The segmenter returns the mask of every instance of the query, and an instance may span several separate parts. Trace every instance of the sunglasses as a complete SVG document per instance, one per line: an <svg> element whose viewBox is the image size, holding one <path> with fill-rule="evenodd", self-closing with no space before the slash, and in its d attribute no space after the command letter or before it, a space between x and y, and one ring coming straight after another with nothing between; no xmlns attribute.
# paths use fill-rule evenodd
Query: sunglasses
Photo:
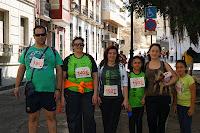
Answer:
<svg viewBox="0 0 200 133"><path fill-rule="evenodd" d="M46 33L41 33L43 34L36 34L34 35L38 37L41 36L46 36Z"/></svg>
<svg viewBox="0 0 200 133"><path fill-rule="evenodd" d="M72 44L75 46L79 46L84 47L84 44L82 43L76 43Z"/></svg>

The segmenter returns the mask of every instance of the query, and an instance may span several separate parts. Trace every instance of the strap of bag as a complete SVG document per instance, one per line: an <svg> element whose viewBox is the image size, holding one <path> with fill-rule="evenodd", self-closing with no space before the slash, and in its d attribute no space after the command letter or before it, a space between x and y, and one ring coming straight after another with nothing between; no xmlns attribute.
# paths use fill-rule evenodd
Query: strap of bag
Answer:
<svg viewBox="0 0 200 133"><path fill-rule="evenodd" d="M48 47L49 46L47 46L39 58L40 60L46 51L47 51ZM29 81L32 81L33 77L33 75L35 68L33 68L31 76L31 80Z"/></svg>

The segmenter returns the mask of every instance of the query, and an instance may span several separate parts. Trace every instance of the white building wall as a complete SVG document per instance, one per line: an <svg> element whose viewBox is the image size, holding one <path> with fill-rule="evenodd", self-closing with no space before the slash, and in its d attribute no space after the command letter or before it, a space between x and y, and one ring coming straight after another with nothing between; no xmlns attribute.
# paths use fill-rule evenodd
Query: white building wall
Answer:
<svg viewBox="0 0 200 133"><path fill-rule="evenodd" d="M16 77L18 65L19 65L18 60L18 51L20 43L20 22L21 17L27 18L28 20L28 33L26 33L28 39L27 42L31 42L30 41L33 35L34 17L34 5L31 6L21 2L17 0L4 0L0 1L0 9L3 11L8 11L8 21L4 22L8 24L8 27L3 27L9 30L8 32L8 36L6 37L8 41L6 43L13 45L13 54L10 59L9 62L5 63L0 63L0 67L2 68L2 74L3 80L4 80L5 78ZM1 82L5 83L4 82L4 81Z"/></svg>

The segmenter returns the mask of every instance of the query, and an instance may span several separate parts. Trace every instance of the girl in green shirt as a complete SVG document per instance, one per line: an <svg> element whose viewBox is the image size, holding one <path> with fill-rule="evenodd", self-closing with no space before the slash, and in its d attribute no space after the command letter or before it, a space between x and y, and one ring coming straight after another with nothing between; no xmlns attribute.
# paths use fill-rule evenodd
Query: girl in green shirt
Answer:
<svg viewBox="0 0 200 133"><path fill-rule="evenodd" d="M174 99L174 103L173 103L175 113L177 110L178 118L179 120L181 133L191 133L192 116L194 112L195 108L196 91L195 82L193 78L193 77L188 74L187 73L187 66L185 61L183 60L178 60L176 63L176 71L179 77L179 78L176 84L176 93Z"/></svg>
<svg viewBox="0 0 200 133"><path fill-rule="evenodd" d="M141 57L140 56L136 56L129 60L130 66L129 83L129 109L128 107L129 114L128 112L129 118L129 129L130 133L142 133L142 120L144 109L144 94L145 80L145 76L144 72L142 72L141 68L142 68L144 63L143 62Z"/></svg>

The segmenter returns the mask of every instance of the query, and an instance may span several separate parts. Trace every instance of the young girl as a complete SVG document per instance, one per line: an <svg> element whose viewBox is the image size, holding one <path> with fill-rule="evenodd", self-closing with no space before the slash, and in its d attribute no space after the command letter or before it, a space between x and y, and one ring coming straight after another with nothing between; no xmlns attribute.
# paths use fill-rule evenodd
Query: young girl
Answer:
<svg viewBox="0 0 200 133"><path fill-rule="evenodd" d="M178 75L179 78L176 84L176 94L174 100L174 106L175 112L177 108L177 112L180 125L181 133L191 133L192 116L194 112L195 107L196 91L195 82L193 78L188 74L187 73L187 66L185 61L183 60L178 60L176 63L176 71Z"/></svg>
<svg viewBox="0 0 200 133"><path fill-rule="evenodd" d="M145 80L145 76L144 72L141 71L141 69L143 65L141 57L137 56L136 56L129 60L130 64L131 62L130 67L131 65L130 70L129 78L130 76L129 82L130 80L129 89L129 110L127 111L132 112L130 117L129 115L129 129L130 133L142 133L142 120L144 109L144 94Z"/></svg>

